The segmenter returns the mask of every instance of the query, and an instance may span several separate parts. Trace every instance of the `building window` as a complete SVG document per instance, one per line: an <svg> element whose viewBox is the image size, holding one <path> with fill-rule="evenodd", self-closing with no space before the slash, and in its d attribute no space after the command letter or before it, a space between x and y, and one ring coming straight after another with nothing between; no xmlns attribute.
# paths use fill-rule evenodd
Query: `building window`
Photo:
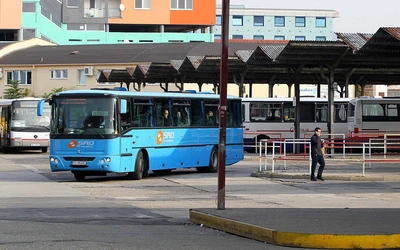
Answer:
<svg viewBox="0 0 400 250"><path fill-rule="evenodd" d="M295 17L295 26L298 27L305 27L306 25L305 17Z"/></svg>
<svg viewBox="0 0 400 250"><path fill-rule="evenodd" d="M326 18L324 17L316 17L316 27L326 27Z"/></svg>
<svg viewBox="0 0 400 250"><path fill-rule="evenodd" d="M135 0L135 9L150 9L150 0Z"/></svg>
<svg viewBox="0 0 400 250"><path fill-rule="evenodd" d="M30 85L32 83L31 81L32 75L31 71L7 71L7 83L8 85L10 81L18 81L20 85L21 84L26 84Z"/></svg>
<svg viewBox="0 0 400 250"><path fill-rule="evenodd" d="M222 38L221 35L218 34L214 34L214 41L215 39L220 40Z"/></svg>
<svg viewBox="0 0 400 250"><path fill-rule="evenodd" d="M171 9L188 10L192 10L193 8L193 0L171 0Z"/></svg>
<svg viewBox="0 0 400 250"><path fill-rule="evenodd" d="M253 38L255 40L264 40L264 35L254 35Z"/></svg>
<svg viewBox="0 0 400 250"><path fill-rule="evenodd" d="M222 25L222 16L221 15L217 15L216 18L216 25Z"/></svg>
<svg viewBox="0 0 400 250"><path fill-rule="evenodd" d="M78 0L67 0L67 5L66 3L67 7L79 7L79 5Z"/></svg>
<svg viewBox="0 0 400 250"><path fill-rule="evenodd" d="M243 35L232 35L232 39L243 39Z"/></svg>
<svg viewBox="0 0 400 250"><path fill-rule="evenodd" d="M21 30L23 31L23 40L26 40L36 37L36 29L25 29Z"/></svg>
<svg viewBox="0 0 400 250"><path fill-rule="evenodd" d="M233 17L232 24L234 26L243 26L243 16L234 15Z"/></svg>
<svg viewBox="0 0 400 250"><path fill-rule="evenodd" d="M285 17L283 16L275 16L274 21L275 27L284 27L285 25Z"/></svg>
<svg viewBox="0 0 400 250"><path fill-rule="evenodd" d="M254 16L254 26L264 26L264 16Z"/></svg>
<svg viewBox="0 0 400 250"><path fill-rule="evenodd" d="M277 35L275 37L274 35L274 40L285 40L285 36Z"/></svg>
<svg viewBox="0 0 400 250"><path fill-rule="evenodd" d="M36 3L23 3L22 8L22 12L27 13L35 13L36 11Z"/></svg>
<svg viewBox="0 0 400 250"><path fill-rule="evenodd" d="M306 39L306 37L304 36L295 36L295 40L300 41L305 41Z"/></svg>
<svg viewBox="0 0 400 250"><path fill-rule="evenodd" d="M316 36L316 41L326 41L326 37L324 36Z"/></svg>
<svg viewBox="0 0 400 250"><path fill-rule="evenodd" d="M67 79L68 77L68 70L51 70L50 73L50 78L53 79Z"/></svg>
<svg viewBox="0 0 400 250"><path fill-rule="evenodd" d="M78 78L79 76L78 83L80 85L86 85L87 76L85 74L84 70L78 70Z"/></svg>

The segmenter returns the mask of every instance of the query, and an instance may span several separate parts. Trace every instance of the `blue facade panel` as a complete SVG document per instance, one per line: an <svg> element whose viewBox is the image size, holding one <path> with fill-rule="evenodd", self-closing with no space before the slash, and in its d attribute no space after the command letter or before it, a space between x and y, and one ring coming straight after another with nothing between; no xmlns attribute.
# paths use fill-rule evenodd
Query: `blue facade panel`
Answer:
<svg viewBox="0 0 400 250"><path fill-rule="evenodd" d="M261 8L253 11L250 9L231 9L229 24L229 38L233 39L241 36L245 39L253 39L262 37L266 40L274 40L276 36L279 38L283 37L287 40L294 40L298 37L305 37L305 40L316 40L317 38L326 37L326 40L336 40L333 29L333 23L334 19L337 15L337 12L331 10L327 16L326 11L321 11L315 10L311 11L313 15L309 13L305 16L306 10L295 15L288 11L289 15L283 10L277 11L265 10L265 12L271 12L271 14L266 15ZM218 21L217 24L214 28L214 37L218 39L220 38L222 28ZM217 12L216 20L221 20L221 15ZM325 26L317 27L317 23L320 24L325 22Z"/></svg>

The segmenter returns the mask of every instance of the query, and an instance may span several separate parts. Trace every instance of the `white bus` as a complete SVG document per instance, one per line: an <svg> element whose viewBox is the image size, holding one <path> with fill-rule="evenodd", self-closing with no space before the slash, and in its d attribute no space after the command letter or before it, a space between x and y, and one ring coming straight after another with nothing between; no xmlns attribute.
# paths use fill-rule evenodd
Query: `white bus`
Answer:
<svg viewBox="0 0 400 250"><path fill-rule="evenodd" d="M348 133L360 134L364 133L365 134L400 134L400 98L373 98L363 97L350 100L349 104L348 125Z"/></svg>
<svg viewBox="0 0 400 250"><path fill-rule="evenodd" d="M49 145L50 113L50 107L47 103L44 110L44 116L39 117L36 113L37 111L37 104L40 99L34 98L23 98L19 99L4 99L0 100L0 115L1 119L0 126L0 146L4 154L17 149L39 149L43 152L47 152Z"/></svg>
<svg viewBox="0 0 400 250"><path fill-rule="evenodd" d="M245 150L249 152L254 151L256 143L263 139L281 138L284 139L294 139L295 109L292 98L243 98L242 102L244 106L244 120L245 132L244 136L245 140ZM301 97L300 104L301 115L300 118L300 138L310 137L313 134L316 127L320 127L323 132L327 133L328 109L328 102L327 98L323 98ZM343 134L347 133L347 114L349 98L335 98L334 102L335 108L335 113L334 134Z"/></svg>

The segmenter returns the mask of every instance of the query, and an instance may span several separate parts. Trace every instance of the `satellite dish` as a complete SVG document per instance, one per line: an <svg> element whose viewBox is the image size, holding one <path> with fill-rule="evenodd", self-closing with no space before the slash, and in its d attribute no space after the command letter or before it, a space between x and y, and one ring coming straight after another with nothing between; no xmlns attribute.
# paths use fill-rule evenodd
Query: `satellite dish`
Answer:
<svg viewBox="0 0 400 250"><path fill-rule="evenodd" d="M124 4L120 4L120 6L119 7L121 11L124 11L125 9L125 5Z"/></svg>

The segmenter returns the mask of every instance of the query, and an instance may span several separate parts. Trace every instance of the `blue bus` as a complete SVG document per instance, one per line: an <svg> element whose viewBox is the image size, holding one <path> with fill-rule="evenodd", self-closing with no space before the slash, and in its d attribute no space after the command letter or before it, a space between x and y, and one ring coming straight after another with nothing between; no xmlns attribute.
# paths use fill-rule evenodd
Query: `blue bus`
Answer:
<svg viewBox="0 0 400 250"><path fill-rule="evenodd" d="M136 180L146 177L149 171L156 173L168 173L177 168L196 168L198 172L216 172L218 168L219 116L219 96L214 94L200 93L177 93L167 92L161 93L135 92L111 90L71 90L55 94L48 100L51 106L50 147L50 165L52 171L72 171L76 180L83 180L88 176L98 176L110 173L123 173ZM231 165L243 159L243 133L241 103L241 99L236 97L228 97L228 105L226 139L226 164ZM45 99L38 106L38 115L40 115Z"/></svg>

